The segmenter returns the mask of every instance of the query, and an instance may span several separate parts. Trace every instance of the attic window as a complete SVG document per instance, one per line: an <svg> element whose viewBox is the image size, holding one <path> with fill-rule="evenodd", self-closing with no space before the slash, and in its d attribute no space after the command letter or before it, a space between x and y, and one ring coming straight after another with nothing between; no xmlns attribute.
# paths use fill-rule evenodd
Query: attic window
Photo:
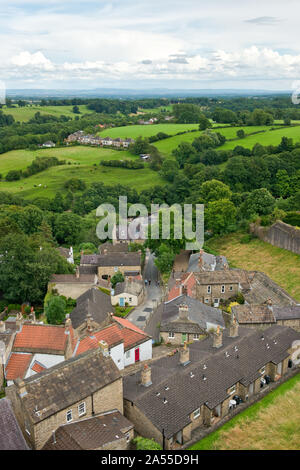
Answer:
<svg viewBox="0 0 300 470"><path fill-rule="evenodd" d="M204 371L206 368L207 370L207 367L205 363L203 366Z"/></svg>
<svg viewBox="0 0 300 470"><path fill-rule="evenodd" d="M164 404L167 404L168 402L166 398L164 398L163 401Z"/></svg>
<svg viewBox="0 0 300 470"><path fill-rule="evenodd" d="M276 346L277 342L274 338L273 342Z"/></svg>
<svg viewBox="0 0 300 470"><path fill-rule="evenodd" d="M236 345L234 348L235 352L239 351L238 350L238 347Z"/></svg>
<svg viewBox="0 0 300 470"><path fill-rule="evenodd" d="M228 357L230 356L228 352L226 350L225 355L225 357L229 358Z"/></svg>
<svg viewBox="0 0 300 470"><path fill-rule="evenodd" d="M165 389L166 391L169 390L169 386L165 386Z"/></svg>
<svg viewBox="0 0 300 470"><path fill-rule="evenodd" d="M193 378L194 376L193 372L190 372L190 377Z"/></svg>
<svg viewBox="0 0 300 470"><path fill-rule="evenodd" d="M261 337L262 342L264 339L265 339L263 334Z"/></svg>
<svg viewBox="0 0 300 470"><path fill-rule="evenodd" d="M204 375L203 374L202 378L205 382L207 379L208 378Z"/></svg>
<svg viewBox="0 0 300 470"><path fill-rule="evenodd" d="M157 392L156 395L158 398L160 396L160 392Z"/></svg>
<svg viewBox="0 0 300 470"><path fill-rule="evenodd" d="M270 347L268 343L266 345L267 350L268 349L270 349Z"/></svg>

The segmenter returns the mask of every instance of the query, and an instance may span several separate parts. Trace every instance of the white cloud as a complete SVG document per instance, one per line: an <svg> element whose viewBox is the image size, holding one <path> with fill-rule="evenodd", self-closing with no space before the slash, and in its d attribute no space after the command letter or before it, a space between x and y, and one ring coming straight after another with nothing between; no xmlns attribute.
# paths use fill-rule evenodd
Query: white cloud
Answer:
<svg viewBox="0 0 300 470"><path fill-rule="evenodd" d="M31 53L27 51L24 51L11 58L11 63L18 67L28 67L39 68L46 71L54 71L54 66L50 60L45 57L43 53L39 51L35 53Z"/></svg>

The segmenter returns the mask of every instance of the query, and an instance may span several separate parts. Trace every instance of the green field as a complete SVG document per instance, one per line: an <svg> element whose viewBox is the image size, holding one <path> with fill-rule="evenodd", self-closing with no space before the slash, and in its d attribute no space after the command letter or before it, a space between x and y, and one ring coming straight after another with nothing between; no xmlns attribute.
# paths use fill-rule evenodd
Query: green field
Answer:
<svg viewBox="0 0 300 470"><path fill-rule="evenodd" d="M105 129L98 134L104 137L109 136L107 137L116 138L118 137L123 138L132 138L134 139L140 136L144 137L148 137L153 136L160 132L163 132L169 135L174 135L179 132L189 131L194 129L198 129L198 124L153 124L151 125L135 125Z"/></svg>
<svg viewBox="0 0 300 470"><path fill-rule="evenodd" d="M149 114L157 114L163 112L171 113L173 108L172 105L165 105L167 106L162 106L154 108L140 108L138 109L138 113Z"/></svg>
<svg viewBox="0 0 300 470"><path fill-rule="evenodd" d="M12 182L0 181L0 189L4 191L17 192L24 197L28 198L45 197L53 197L55 193L61 190L66 180L72 178L79 178L85 181L88 185L94 182L102 181L106 184L120 184L133 186L139 191L157 184L161 184L164 182L157 172L152 171L146 164L144 169L136 170L130 170L122 168L118 168L104 167L99 165L100 160L123 159L129 158L134 159L138 158L125 151L120 151L108 149L79 146L64 148L45 149L36 151L20 150L8 152L0 156L0 172L4 175L11 169L25 169L32 161L36 156L53 156L71 163L64 165L52 167L42 172L27 178Z"/></svg>
<svg viewBox="0 0 300 470"><path fill-rule="evenodd" d="M75 118L76 114L74 114L72 110L73 106L44 106L32 105L32 106L9 108L3 107L2 109L5 114L9 114L13 116L16 121L25 122L34 117L35 113L39 112L43 115L52 115L58 117L61 115L64 115L70 117ZM88 109L86 105L78 105L81 114L87 114L93 112Z"/></svg>
<svg viewBox="0 0 300 470"><path fill-rule="evenodd" d="M265 134L265 133L271 126L255 126L233 127L217 128L216 126L211 130L218 132L226 137L226 139L237 139L232 142L228 142L223 145L220 149L224 149L227 144L233 144L233 148L237 145L239 145L239 142L248 140L250 136L243 139L238 139L236 134L238 130L243 129L247 135L256 132L261 132L261 134L256 134L252 136L254 139ZM200 136L203 131L199 131L195 132L192 132L185 134L168 138L158 142L153 143L163 155L168 156L172 155L172 150L176 148L181 142L185 142L192 143L195 138Z"/></svg>

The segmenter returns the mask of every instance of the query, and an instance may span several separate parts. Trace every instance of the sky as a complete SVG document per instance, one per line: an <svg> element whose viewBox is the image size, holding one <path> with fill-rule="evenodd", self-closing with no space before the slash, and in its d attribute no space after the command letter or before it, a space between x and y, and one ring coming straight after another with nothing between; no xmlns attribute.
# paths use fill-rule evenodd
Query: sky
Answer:
<svg viewBox="0 0 300 470"><path fill-rule="evenodd" d="M26 0L0 0L0 80L9 88L78 89L116 88L151 89L157 88L180 89L236 89L291 90L300 84L300 38L299 27L300 5L299 0L146 0Z"/></svg>

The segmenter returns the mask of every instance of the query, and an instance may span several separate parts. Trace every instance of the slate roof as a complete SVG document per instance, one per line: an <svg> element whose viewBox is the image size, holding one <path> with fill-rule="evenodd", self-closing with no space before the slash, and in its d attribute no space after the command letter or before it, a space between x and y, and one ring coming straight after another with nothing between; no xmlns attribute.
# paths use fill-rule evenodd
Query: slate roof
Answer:
<svg viewBox="0 0 300 470"><path fill-rule="evenodd" d="M182 303L188 306L188 316L189 322L186 322L186 327L191 327L191 331L187 330L185 332L197 333L201 331L194 326L198 324L201 330L207 330L207 323L211 323L225 327L225 325L221 310L207 305L193 298L186 295L182 295L172 300L164 303L161 318L161 331L172 331L168 328L172 326L174 321L179 322L177 321L183 322L179 318L179 307Z"/></svg>
<svg viewBox="0 0 300 470"><path fill-rule="evenodd" d="M300 305L295 305L287 306L289 305L281 306L275 306L275 305L271 308L273 308L274 315L277 321L278 320L293 320L300 319Z"/></svg>
<svg viewBox="0 0 300 470"><path fill-rule="evenodd" d="M202 255L203 263L203 270L206 271L224 270L224 266L223 265L228 263L226 257L224 256L216 256L209 253L204 252ZM193 253L190 257L187 272L200 272L199 261L200 253Z"/></svg>
<svg viewBox="0 0 300 470"><path fill-rule="evenodd" d="M82 283L93 284L95 280L95 274L91 274L87 273L89 274L82 274L78 277L74 274L55 274L50 278L50 282L57 283Z"/></svg>
<svg viewBox="0 0 300 470"><path fill-rule="evenodd" d="M97 266L91 265L87 266L79 266L79 269L80 277L82 277L82 275L93 275L93 276L97 275Z"/></svg>
<svg viewBox="0 0 300 470"><path fill-rule="evenodd" d="M91 288L80 296L77 299L76 307L72 311L70 314L72 324L75 329L85 322L87 315L91 314L94 321L100 325L107 319L107 315L112 311L112 308L110 296L106 294L100 290L96 288Z"/></svg>
<svg viewBox="0 0 300 470"><path fill-rule="evenodd" d="M185 288L186 290L186 294L190 296L192 296L194 287L196 283L196 280L194 275L191 271L190 273L177 273L179 274L174 273L174 277L169 279L168 286L169 286L168 301L174 299L182 294L182 289Z"/></svg>
<svg viewBox="0 0 300 470"><path fill-rule="evenodd" d="M104 357L98 349L95 351L90 351L74 358L72 358L24 380L27 393L22 396L22 403L34 423L39 422L58 412L87 397L120 378L120 374L118 369L110 357Z"/></svg>
<svg viewBox="0 0 300 470"><path fill-rule="evenodd" d="M141 254L136 252L122 253L124 252L112 253L113 252L101 255L94 254L92 255L82 255L80 263L82 265L86 265L107 266L141 266Z"/></svg>
<svg viewBox="0 0 300 470"><path fill-rule="evenodd" d="M64 326L41 325L35 324L22 324L21 331L16 334L13 346L13 351L32 352L52 351L52 353L63 353L65 350L67 342L67 337Z"/></svg>
<svg viewBox="0 0 300 470"><path fill-rule="evenodd" d="M249 272L250 284L250 290L245 290L243 293L245 300L250 304L261 304L265 303L269 299L271 299L273 305L296 305L297 303L286 291L265 274L263 272L253 271Z"/></svg>
<svg viewBox="0 0 300 470"><path fill-rule="evenodd" d="M104 242L106 243L101 244L98 248L100 254L104 254L104 250L107 250L107 252L115 253L126 252L127 254L128 250L128 243L121 243L113 244L109 242Z"/></svg>
<svg viewBox="0 0 300 470"><path fill-rule="evenodd" d="M241 305L237 305L232 307L232 311L235 315L239 323L239 324L264 323L274 323L276 322L272 308L269 308L268 305L262 305L245 304Z"/></svg>
<svg viewBox="0 0 300 470"><path fill-rule="evenodd" d="M5 397L0 400L0 450L30 450L24 438L15 416L12 408L11 401Z"/></svg>
<svg viewBox="0 0 300 470"><path fill-rule="evenodd" d="M179 354L159 359L151 363L152 385L145 387L140 384L140 372L124 377L124 399L134 403L160 432L164 431L167 438L169 438L190 423L189 415L203 404L212 409L222 402L228 397L227 390L238 382L247 385L262 375L258 371L268 362L278 363L289 356L287 352L294 340L300 340L300 334L290 328L275 325L267 329L263 333L252 328L239 327L239 336L235 338L229 338L227 329L223 333L223 346L217 349L212 347L212 337L190 344L190 363L185 366L179 365ZM226 350L230 357L225 355Z"/></svg>
<svg viewBox="0 0 300 470"><path fill-rule="evenodd" d="M124 293L130 294L138 296L142 291L144 287L144 283L141 281L132 280L134 281L127 281L121 282L116 284L114 291L114 295L118 295Z"/></svg>
<svg viewBox="0 0 300 470"><path fill-rule="evenodd" d="M125 437L127 432L133 428L133 424L118 411L113 411L107 413L64 425L59 427L55 433L55 444L52 436L44 446L42 450L92 450L97 449L110 443L117 442Z"/></svg>

